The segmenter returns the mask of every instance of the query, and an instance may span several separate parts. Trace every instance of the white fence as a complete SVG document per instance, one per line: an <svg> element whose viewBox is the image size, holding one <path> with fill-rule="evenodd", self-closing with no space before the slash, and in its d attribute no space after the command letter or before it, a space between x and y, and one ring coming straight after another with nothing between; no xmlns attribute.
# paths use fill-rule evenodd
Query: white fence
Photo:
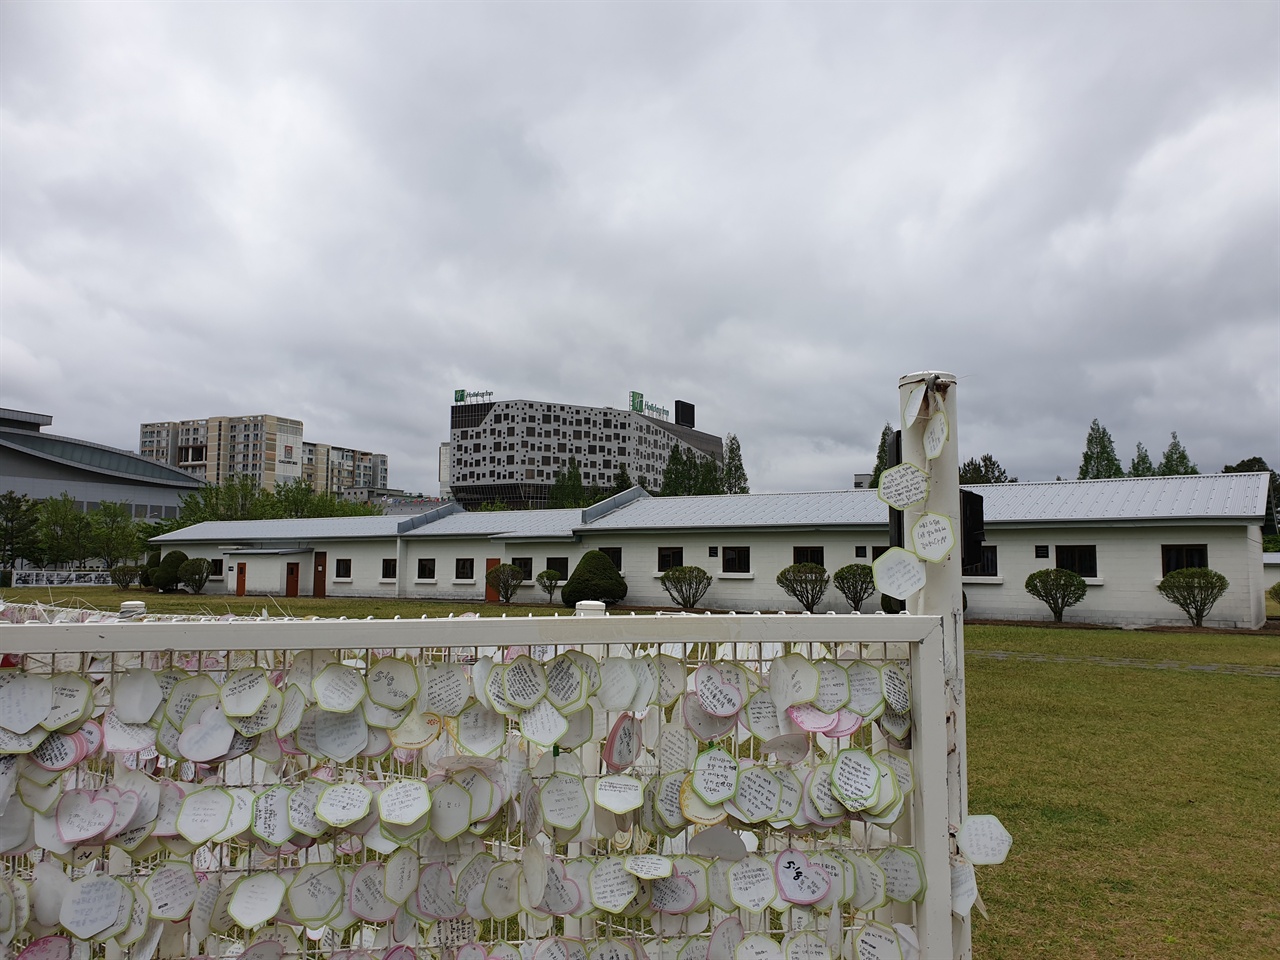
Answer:
<svg viewBox="0 0 1280 960"><path fill-rule="evenodd" d="M7 889L36 907L0 912L12 946L45 949L70 930L83 956L412 957L588 960L884 957L953 956L942 620L938 617L756 615L383 621L291 621L7 626L0 629L0 649L19 662L0 681L0 826Z"/></svg>

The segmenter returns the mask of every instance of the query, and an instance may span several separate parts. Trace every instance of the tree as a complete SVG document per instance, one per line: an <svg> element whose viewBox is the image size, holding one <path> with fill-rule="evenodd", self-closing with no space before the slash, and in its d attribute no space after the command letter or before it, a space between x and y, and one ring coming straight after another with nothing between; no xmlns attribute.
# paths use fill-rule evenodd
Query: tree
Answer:
<svg viewBox="0 0 1280 960"><path fill-rule="evenodd" d="M498 565L487 571L485 579L488 586L497 592L502 603L509 603L515 597L524 579L521 569L513 564L504 563Z"/></svg>
<svg viewBox="0 0 1280 960"><path fill-rule="evenodd" d="M1123 477L1124 472L1115 450L1114 442L1109 432L1095 418L1092 422L1086 440L1086 444L1078 474L1078 479L1107 479Z"/></svg>
<svg viewBox="0 0 1280 960"><path fill-rule="evenodd" d="M724 467L722 473L722 492L726 494L746 494L750 492L747 474L743 463L740 442L735 434L729 433L725 439Z"/></svg>
<svg viewBox="0 0 1280 960"><path fill-rule="evenodd" d="M888 461L890 453L890 449L894 439L894 431L890 423L886 421L881 433L870 485L873 489L877 488L881 474L888 468Z"/></svg>
<svg viewBox="0 0 1280 960"><path fill-rule="evenodd" d="M1157 475L1149 453L1140 441L1136 447L1136 451L1128 473L1128 477L1149 477Z"/></svg>
<svg viewBox="0 0 1280 960"><path fill-rule="evenodd" d="M1009 477L1005 470L991 454L985 452L980 459L969 458L960 468L960 484L980 484L1013 483L1019 482L1017 477Z"/></svg>
<svg viewBox="0 0 1280 960"><path fill-rule="evenodd" d="M1177 432L1172 432L1171 440L1156 471L1157 475L1164 476L1192 475L1200 473L1195 464L1191 461L1185 448L1178 439Z"/></svg>
<svg viewBox="0 0 1280 960"><path fill-rule="evenodd" d="M661 576L659 582L674 604L683 609L692 609L696 607L708 591L712 581L711 577L703 568L696 566L678 566L667 569Z"/></svg>
<svg viewBox="0 0 1280 960"><path fill-rule="evenodd" d="M31 560L39 539L39 515L38 504L26 495L10 490L0 495L0 570L12 571L18 559Z"/></svg>
<svg viewBox="0 0 1280 960"><path fill-rule="evenodd" d="M93 551L109 570L126 561L139 556L142 538L139 524L133 519L131 506L124 503L102 502L98 510L89 516Z"/></svg>
<svg viewBox="0 0 1280 960"><path fill-rule="evenodd" d="M207 558L191 558L179 564L177 572L179 582L186 585L195 594L200 594L207 583L212 570L212 563Z"/></svg>
<svg viewBox="0 0 1280 960"><path fill-rule="evenodd" d="M558 571L547 569L538 574L535 578L537 584L548 596L548 603L554 602L554 593L561 580L561 577Z"/></svg>
<svg viewBox="0 0 1280 960"><path fill-rule="evenodd" d="M674 444L664 467L658 495L663 497L688 495L692 485L690 481L689 471L683 451L679 444Z"/></svg>
<svg viewBox="0 0 1280 960"><path fill-rule="evenodd" d="M130 564L119 563L109 569L109 576L114 586L120 590L127 590L133 583L139 579L141 567Z"/></svg>
<svg viewBox="0 0 1280 960"><path fill-rule="evenodd" d="M1076 604L1083 600L1087 592L1087 585L1082 577L1072 571L1060 568L1047 568L1031 573L1025 581L1025 590L1034 597L1046 603L1053 614L1055 621L1061 622L1063 618L1063 611L1068 607Z"/></svg>
<svg viewBox="0 0 1280 960"><path fill-rule="evenodd" d="M1230 583L1224 575L1210 568L1182 568L1171 572L1164 577L1157 586L1157 590L1168 600L1182 609L1192 623L1198 627L1202 626L1204 618L1215 604L1226 592Z"/></svg>
<svg viewBox="0 0 1280 960"><path fill-rule="evenodd" d="M852 563L838 569L833 576L832 581L837 591L841 593L854 611L860 611L862 604L866 602L875 591L873 569L869 564Z"/></svg>
<svg viewBox="0 0 1280 960"><path fill-rule="evenodd" d="M579 508L587 505L587 496L578 462L575 457L570 457L567 469L558 471L548 495L547 507L553 509Z"/></svg>
<svg viewBox="0 0 1280 960"><path fill-rule="evenodd" d="M579 602L585 600L602 601L608 604L615 604L627 596L627 584L611 559L598 549L585 552L560 592L563 605L573 608Z"/></svg>
<svg viewBox="0 0 1280 960"><path fill-rule="evenodd" d="M817 604L821 602L827 590L830 580L825 568L818 564L810 563L791 564L776 576L776 583L789 595L798 601L806 611L812 613Z"/></svg>
<svg viewBox="0 0 1280 960"><path fill-rule="evenodd" d="M88 515L81 511L78 505L65 491L60 496L47 499L40 504L38 530L45 561L55 566L65 563L82 565L92 553L90 541L90 524Z"/></svg>
<svg viewBox="0 0 1280 960"><path fill-rule="evenodd" d="M722 468L712 457L703 457L692 461L693 486L689 493L693 495L719 495L724 493Z"/></svg>
<svg viewBox="0 0 1280 960"><path fill-rule="evenodd" d="M634 484L625 463L619 463L614 475L614 481L612 486L609 491L610 496L618 495L630 489Z"/></svg>
<svg viewBox="0 0 1280 960"><path fill-rule="evenodd" d="M504 501L500 500L485 501L472 509L476 512L504 512L510 509Z"/></svg>

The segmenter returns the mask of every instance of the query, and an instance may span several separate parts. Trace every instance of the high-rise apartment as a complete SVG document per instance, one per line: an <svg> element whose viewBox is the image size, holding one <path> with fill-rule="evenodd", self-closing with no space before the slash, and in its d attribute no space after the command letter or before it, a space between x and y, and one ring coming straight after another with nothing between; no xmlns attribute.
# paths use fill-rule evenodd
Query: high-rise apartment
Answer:
<svg viewBox="0 0 1280 960"><path fill-rule="evenodd" d="M338 492L355 487L387 487L388 463L387 455L303 441L303 421L266 414L232 417L218 416L201 419L145 423L140 426L139 451L143 457L173 466L207 483L219 484L238 474L251 474L263 490L271 491L277 484L305 478L317 492Z"/></svg>

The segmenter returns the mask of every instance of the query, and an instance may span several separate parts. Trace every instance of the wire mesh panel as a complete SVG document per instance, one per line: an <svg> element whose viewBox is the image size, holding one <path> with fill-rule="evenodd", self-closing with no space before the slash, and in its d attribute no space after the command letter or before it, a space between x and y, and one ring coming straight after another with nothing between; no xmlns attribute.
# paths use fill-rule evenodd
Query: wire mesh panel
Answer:
<svg viewBox="0 0 1280 960"><path fill-rule="evenodd" d="M291 621L45 625L0 628L0 957L430 957L451 960L803 960L950 955L945 712L939 618L757 615L382 621Z"/></svg>

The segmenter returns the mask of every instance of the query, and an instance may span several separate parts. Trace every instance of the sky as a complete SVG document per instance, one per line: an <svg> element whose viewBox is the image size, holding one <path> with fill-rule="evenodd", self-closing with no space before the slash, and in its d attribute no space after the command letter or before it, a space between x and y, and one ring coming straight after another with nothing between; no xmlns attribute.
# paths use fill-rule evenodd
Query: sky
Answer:
<svg viewBox="0 0 1280 960"><path fill-rule="evenodd" d="M51 432L136 451L142 421L269 413L304 420L305 439L389 454L392 486L433 495L455 388L525 399L625 408L631 390L668 409L676 398L695 404L700 431L738 435L753 492L847 489L873 465L882 424L897 417L897 380L920 369L955 373L960 459L990 454L1022 481L1076 477L1091 420L1107 426L1126 467L1140 441L1158 461L1174 430L1203 473L1255 455L1280 468L1280 3L1243 3L130 3L9 0L0 6L0 405L52 415Z"/></svg>

